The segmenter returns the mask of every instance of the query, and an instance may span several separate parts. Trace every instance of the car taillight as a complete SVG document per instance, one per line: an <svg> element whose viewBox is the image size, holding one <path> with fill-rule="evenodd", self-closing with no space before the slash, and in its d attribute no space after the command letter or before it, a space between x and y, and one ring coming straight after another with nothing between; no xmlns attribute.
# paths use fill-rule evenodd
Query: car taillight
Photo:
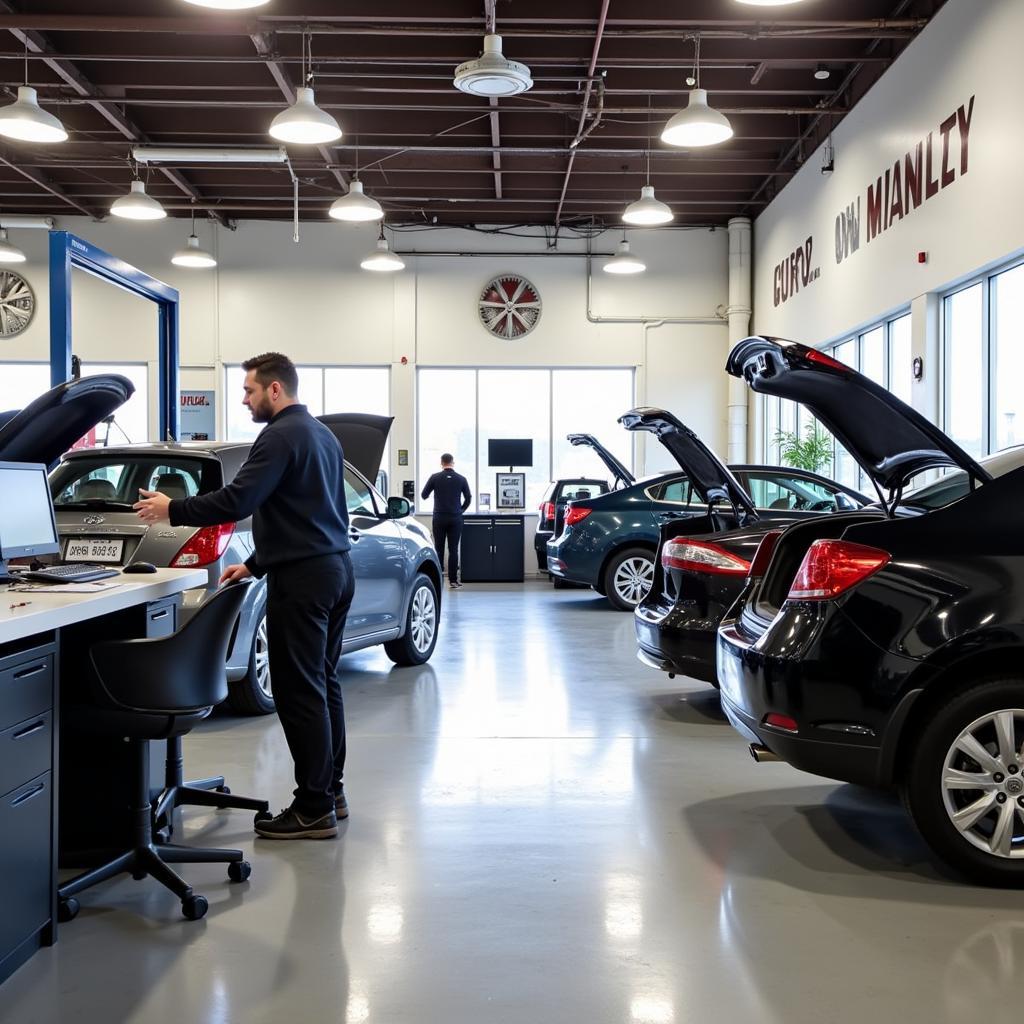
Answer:
<svg viewBox="0 0 1024 1024"><path fill-rule="evenodd" d="M788 594L788 600L828 600L837 597L884 567L891 559L891 555L883 550L863 545L838 540L822 539L814 542L805 555Z"/></svg>
<svg viewBox="0 0 1024 1024"><path fill-rule="evenodd" d="M588 508L584 508L568 507L565 516L565 526L571 526L577 524L591 514L592 509Z"/></svg>
<svg viewBox="0 0 1024 1024"><path fill-rule="evenodd" d="M747 575L750 565L746 560L729 552L715 544L686 538L675 538L666 542L662 549L661 560L663 567L687 570L708 574L725 575Z"/></svg>
<svg viewBox="0 0 1024 1024"><path fill-rule="evenodd" d="M832 357L818 350L811 350L807 352L806 357L808 361L840 371L849 372L850 368Z"/></svg>
<svg viewBox="0 0 1024 1024"><path fill-rule="evenodd" d="M752 578L760 578L764 576L773 554L778 541L784 531L774 530L768 532L763 536L750 565L748 576Z"/></svg>
<svg viewBox="0 0 1024 1024"><path fill-rule="evenodd" d="M224 554L235 528L233 523L200 528L175 555L170 564L171 568L200 567L212 564Z"/></svg>
<svg viewBox="0 0 1024 1024"><path fill-rule="evenodd" d="M543 518L547 520L553 520L555 517L555 502L545 502L540 505L540 510Z"/></svg>

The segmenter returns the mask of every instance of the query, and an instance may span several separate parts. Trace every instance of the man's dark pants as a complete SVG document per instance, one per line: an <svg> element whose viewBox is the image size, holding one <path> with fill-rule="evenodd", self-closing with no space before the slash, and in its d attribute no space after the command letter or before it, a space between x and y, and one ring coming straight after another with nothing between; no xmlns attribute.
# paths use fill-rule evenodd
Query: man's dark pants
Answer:
<svg viewBox="0 0 1024 1024"><path fill-rule="evenodd" d="M295 766L296 787L293 807L304 816L319 817L334 809L335 796L340 790L346 751L344 710L338 670L345 623L354 592L354 580L350 556L345 552L274 567L268 574L267 621L271 676L276 707Z"/></svg>
<svg viewBox="0 0 1024 1024"><path fill-rule="evenodd" d="M459 561L459 548L463 526L463 518L459 516L434 516L432 520L433 541L438 554L439 561L444 564L446 542L449 550L448 569L448 582L454 582L458 580Z"/></svg>

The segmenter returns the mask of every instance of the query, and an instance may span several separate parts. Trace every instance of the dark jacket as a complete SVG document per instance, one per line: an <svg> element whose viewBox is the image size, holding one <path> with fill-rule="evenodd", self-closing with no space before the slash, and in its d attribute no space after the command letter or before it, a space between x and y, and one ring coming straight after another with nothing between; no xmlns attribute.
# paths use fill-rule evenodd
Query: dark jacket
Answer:
<svg viewBox="0 0 1024 1024"><path fill-rule="evenodd" d="M230 484L220 490L189 498L172 500L169 507L171 525L206 526L252 518L255 552L244 564L258 577L275 566L349 550L348 515L344 484L344 457L340 443L331 430L310 415L305 406L296 404L279 411L258 435L243 466Z"/></svg>
<svg viewBox="0 0 1024 1024"><path fill-rule="evenodd" d="M426 499L433 493L434 497L433 516L438 517L461 517L471 503L472 495L466 478L456 472L451 467L433 474L428 480L422 492L422 499Z"/></svg>

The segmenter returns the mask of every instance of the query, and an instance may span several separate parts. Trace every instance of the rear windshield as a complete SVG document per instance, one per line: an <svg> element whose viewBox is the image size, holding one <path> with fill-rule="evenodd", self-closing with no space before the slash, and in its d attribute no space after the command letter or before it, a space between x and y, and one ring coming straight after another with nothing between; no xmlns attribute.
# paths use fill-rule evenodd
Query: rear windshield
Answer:
<svg viewBox="0 0 1024 1024"><path fill-rule="evenodd" d="M609 487L602 481L566 481L561 484L556 499L557 501L578 500L588 499L607 492Z"/></svg>
<svg viewBox="0 0 1024 1024"><path fill-rule="evenodd" d="M152 456L141 455L125 457L113 455L71 459L59 466L50 481L55 508L100 508L129 510L136 500L140 489L162 492L172 498L184 498L218 489L221 485L220 463L214 459L168 457L166 451Z"/></svg>
<svg viewBox="0 0 1024 1024"><path fill-rule="evenodd" d="M901 504L924 511L928 511L943 507L965 496L970 490L969 478L962 469L949 473L932 483L907 492L903 497ZM1024 465L1024 446L1018 446L995 453L984 459L978 463L994 477L998 477Z"/></svg>

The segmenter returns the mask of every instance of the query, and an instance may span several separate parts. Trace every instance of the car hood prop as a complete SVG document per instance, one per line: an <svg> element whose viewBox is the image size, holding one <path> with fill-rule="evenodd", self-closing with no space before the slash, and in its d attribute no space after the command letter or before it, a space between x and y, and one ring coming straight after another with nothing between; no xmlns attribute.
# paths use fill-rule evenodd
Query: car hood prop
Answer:
<svg viewBox="0 0 1024 1024"><path fill-rule="evenodd" d="M622 487L627 487L635 483L635 477L609 450L599 443L593 435L584 433L569 433L566 438L573 446L586 446L591 447Z"/></svg>
<svg viewBox="0 0 1024 1024"><path fill-rule="evenodd" d="M380 464L394 417L359 413L336 413L316 417L332 431L341 444L346 461L357 469L370 483L374 483L380 470Z"/></svg>

